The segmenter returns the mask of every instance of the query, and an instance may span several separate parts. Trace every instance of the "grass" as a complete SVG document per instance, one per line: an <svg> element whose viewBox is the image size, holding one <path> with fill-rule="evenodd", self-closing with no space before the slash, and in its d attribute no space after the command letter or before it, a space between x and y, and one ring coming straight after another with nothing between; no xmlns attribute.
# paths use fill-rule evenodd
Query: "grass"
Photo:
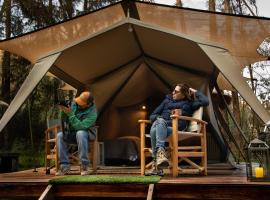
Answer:
<svg viewBox="0 0 270 200"><path fill-rule="evenodd" d="M53 179L48 182L51 184L59 184L57 185L64 184L74 184L81 183L110 184L118 184L129 183L144 184L148 184L155 183L159 182L160 178L159 176L119 176L101 175L97 175L83 176L77 175L75 176L67 176Z"/></svg>

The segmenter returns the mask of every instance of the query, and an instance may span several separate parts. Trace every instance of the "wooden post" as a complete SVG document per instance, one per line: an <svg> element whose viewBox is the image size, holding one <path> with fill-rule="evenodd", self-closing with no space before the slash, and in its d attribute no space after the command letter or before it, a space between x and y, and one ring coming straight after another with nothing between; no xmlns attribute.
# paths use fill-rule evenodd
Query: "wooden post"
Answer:
<svg viewBox="0 0 270 200"><path fill-rule="evenodd" d="M55 132L55 145L56 149L55 154L55 161L56 173L59 169L59 165L58 158L59 160L58 153L58 149L59 151L58 146L58 136L57 138L58 132L58 127L55 127L54 134Z"/></svg>
<svg viewBox="0 0 270 200"><path fill-rule="evenodd" d="M97 137L93 142L93 147L92 152L93 150L92 155L93 155L92 158L92 167L94 172L96 172L97 168L97 152L98 144Z"/></svg>
<svg viewBox="0 0 270 200"><path fill-rule="evenodd" d="M45 133L45 158L44 156L45 160L45 165L46 175L47 173L48 165L48 161L47 157L48 153L48 134L46 130Z"/></svg>
<svg viewBox="0 0 270 200"><path fill-rule="evenodd" d="M54 198L52 190L53 186L52 185L48 185L44 191L39 198L39 200L53 200Z"/></svg>
<svg viewBox="0 0 270 200"><path fill-rule="evenodd" d="M172 164L173 170L172 168L173 173L173 177L177 177L178 175L178 120L174 115L172 118L172 143L173 141L172 145L173 149L172 150L173 154L172 152Z"/></svg>
<svg viewBox="0 0 270 200"><path fill-rule="evenodd" d="M141 152L140 151L141 157L140 155L141 159L141 175L144 175L145 171L145 151L144 153L145 149L144 151L145 147L145 124L146 126L145 122L140 122L140 134L141 144L140 142L141 146L140 150Z"/></svg>
<svg viewBox="0 0 270 200"><path fill-rule="evenodd" d="M153 196L154 186L154 184L150 184L148 189L147 200L152 200Z"/></svg>
<svg viewBox="0 0 270 200"><path fill-rule="evenodd" d="M202 132L201 141L202 150L204 154L202 158L202 164L204 168L204 175L207 175L207 150L206 135L206 126L203 122L201 125L201 131L202 129L201 134Z"/></svg>

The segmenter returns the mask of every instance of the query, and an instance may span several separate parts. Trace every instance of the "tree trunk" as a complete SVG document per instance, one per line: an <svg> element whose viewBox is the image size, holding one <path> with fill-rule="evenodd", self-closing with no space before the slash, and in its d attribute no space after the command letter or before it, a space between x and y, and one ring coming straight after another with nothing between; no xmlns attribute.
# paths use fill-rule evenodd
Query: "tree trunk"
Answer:
<svg viewBox="0 0 270 200"><path fill-rule="evenodd" d="M232 13L232 10L230 4L230 0L224 0L224 12L227 13Z"/></svg>
<svg viewBox="0 0 270 200"><path fill-rule="evenodd" d="M215 11L216 9L216 4L215 0L209 0L208 7L209 7L209 11Z"/></svg>
<svg viewBox="0 0 270 200"><path fill-rule="evenodd" d="M257 135L255 133L255 127L257 127L258 121L256 119L256 115L254 111L253 110L252 123L252 132L251 130L252 136L257 137ZM248 67L250 75L251 85L253 91L256 96L256 90L254 82L253 69L251 65L248 66Z"/></svg>
<svg viewBox="0 0 270 200"><path fill-rule="evenodd" d="M84 0L84 7L83 5L84 9L83 11L87 11L88 9L88 0Z"/></svg>
<svg viewBox="0 0 270 200"><path fill-rule="evenodd" d="M3 55L2 74L2 82L1 95L4 101L8 103L10 103L10 75L11 77L10 70L10 53L6 51L5 51ZM3 7L4 5L5 7L4 11L5 15L5 28L6 34L5 32L6 39L10 38L11 34L11 0L5 0Z"/></svg>
<svg viewBox="0 0 270 200"><path fill-rule="evenodd" d="M11 77L10 68L10 53L6 51L5 51L3 55L2 72L2 81L1 96L4 101L8 103L10 103L10 75ZM5 16L5 33L6 39L11 37L11 0L5 0L3 4L4 8L3 7L4 11L3 12ZM8 127L6 127L3 131L3 146L4 150L8 150L9 146L9 138Z"/></svg>
<svg viewBox="0 0 270 200"><path fill-rule="evenodd" d="M182 1L183 0L176 0L176 1L175 5L181 7L183 6Z"/></svg>

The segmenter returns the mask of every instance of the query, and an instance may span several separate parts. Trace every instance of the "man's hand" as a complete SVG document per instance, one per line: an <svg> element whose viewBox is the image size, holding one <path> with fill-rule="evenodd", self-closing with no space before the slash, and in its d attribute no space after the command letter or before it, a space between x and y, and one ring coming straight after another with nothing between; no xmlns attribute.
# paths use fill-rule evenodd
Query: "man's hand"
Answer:
<svg viewBox="0 0 270 200"><path fill-rule="evenodd" d="M70 107L62 106L61 105L59 106L61 110L65 113L70 113L71 112L71 108Z"/></svg>

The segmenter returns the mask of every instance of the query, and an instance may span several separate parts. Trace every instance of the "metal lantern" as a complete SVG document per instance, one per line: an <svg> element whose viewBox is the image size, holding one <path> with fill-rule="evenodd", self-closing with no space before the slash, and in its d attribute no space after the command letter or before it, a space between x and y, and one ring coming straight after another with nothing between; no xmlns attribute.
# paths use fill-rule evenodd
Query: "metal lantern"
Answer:
<svg viewBox="0 0 270 200"><path fill-rule="evenodd" d="M258 139L253 139L250 143L248 147L248 161L246 165L247 167L247 176L248 180L253 181L268 181L270 180L269 151L269 147L265 142Z"/></svg>

